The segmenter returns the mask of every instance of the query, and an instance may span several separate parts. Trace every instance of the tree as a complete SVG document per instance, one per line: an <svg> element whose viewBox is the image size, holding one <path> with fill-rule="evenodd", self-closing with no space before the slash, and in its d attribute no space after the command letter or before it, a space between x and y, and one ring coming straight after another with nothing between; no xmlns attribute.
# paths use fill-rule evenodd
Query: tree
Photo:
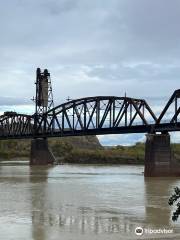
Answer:
<svg viewBox="0 0 180 240"><path fill-rule="evenodd" d="M178 199L180 199L180 188L176 187L174 189L174 194L171 194L173 195L169 198L169 202L168 202L171 207L175 202L177 202ZM176 208L177 207L175 212L173 212L172 220L174 221L178 221L177 220L180 214L180 201L176 204Z"/></svg>

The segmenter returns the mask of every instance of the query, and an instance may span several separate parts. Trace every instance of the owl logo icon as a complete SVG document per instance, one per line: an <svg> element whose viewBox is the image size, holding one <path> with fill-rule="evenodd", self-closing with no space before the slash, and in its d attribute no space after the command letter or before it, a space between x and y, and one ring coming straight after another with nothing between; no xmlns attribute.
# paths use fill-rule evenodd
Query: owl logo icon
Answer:
<svg viewBox="0 0 180 240"><path fill-rule="evenodd" d="M135 230L135 234L139 236L143 235L143 228L141 227L136 227Z"/></svg>

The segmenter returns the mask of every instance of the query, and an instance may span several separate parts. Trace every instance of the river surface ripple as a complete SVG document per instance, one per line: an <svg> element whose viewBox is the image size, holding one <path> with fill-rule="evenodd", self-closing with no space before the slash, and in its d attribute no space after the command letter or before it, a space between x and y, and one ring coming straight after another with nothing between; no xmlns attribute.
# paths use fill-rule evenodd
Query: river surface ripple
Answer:
<svg viewBox="0 0 180 240"><path fill-rule="evenodd" d="M175 186L180 186L180 178L149 178L145 179L143 175L144 167L133 165L104 166L100 165L60 165L52 167L31 167L26 164L1 162L0 167L0 239L5 240L64 240L117 239L180 239L180 220L174 224L171 220L171 216L173 209L168 204L168 199L172 192ZM137 226L148 229L173 229L173 234L144 234L140 237L136 236L134 231Z"/></svg>

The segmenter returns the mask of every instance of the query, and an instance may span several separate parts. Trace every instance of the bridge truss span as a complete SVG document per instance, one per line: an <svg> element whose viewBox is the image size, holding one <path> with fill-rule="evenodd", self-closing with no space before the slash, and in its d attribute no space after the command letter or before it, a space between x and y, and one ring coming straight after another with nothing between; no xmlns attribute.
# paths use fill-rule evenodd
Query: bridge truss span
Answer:
<svg viewBox="0 0 180 240"><path fill-rule="evenodd" d="M165 106L163 110L158 118L156 123L158 124L162 124L166 122L167 123L178 125L178 124L180 121L180 89L178 89L174 91L174 92Z"/></svg>
<svg viewBox="0 0 180 240"><path fill-rule="evenodd" d="M104 96L98 96L94 97L90 97L73 100L60 105L52 109L43 115L39 120L37 132L40 135L45 133L49 136L63 136L96 134L100 134L136 132L137 130L140 132L146 132L150 128L150 124L156 124L157 119L150 107L145 100L126 97Z"/></svg>
<svg viewBox="0 0 180 240"><path fill-rule="evenodd" d="M32 138L32 137L34 134L34 116L29 115L25 114L19 114L15 112L5 112L4 114L0 116L0 139L17 138Z"/></svg>
<svg viewBox="0 0 180 240"><path fill-rule="evenodd" d="M33 99L35 103L35 111L33 115L21 114L14 112L6 112L0 116L0 139L17 138L39 138L58 137L82 135L120 134L129 133L154 133L158 132L165 133L173 131L180 131L180 89L175 90L175 91L158 117L154 113L146 101L142 99L131 98L126 96L122 97L112 96L102 96L88 97L76 99L66 102L55 107L54 106L50 74L46 68L43 72L39 67L36 72L36 95Z"/></svg>

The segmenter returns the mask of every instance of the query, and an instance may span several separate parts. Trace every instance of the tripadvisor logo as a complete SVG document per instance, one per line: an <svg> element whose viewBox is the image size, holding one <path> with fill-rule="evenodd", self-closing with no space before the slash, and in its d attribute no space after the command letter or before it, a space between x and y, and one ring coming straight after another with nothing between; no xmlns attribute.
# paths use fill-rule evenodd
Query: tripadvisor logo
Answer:
<svg viewBox="0 0 180 240"><path fill-rule="evenodd" d="M139 236L143 235L143 228L141 227L136 227L135 230L135 234Z"/></svg>

